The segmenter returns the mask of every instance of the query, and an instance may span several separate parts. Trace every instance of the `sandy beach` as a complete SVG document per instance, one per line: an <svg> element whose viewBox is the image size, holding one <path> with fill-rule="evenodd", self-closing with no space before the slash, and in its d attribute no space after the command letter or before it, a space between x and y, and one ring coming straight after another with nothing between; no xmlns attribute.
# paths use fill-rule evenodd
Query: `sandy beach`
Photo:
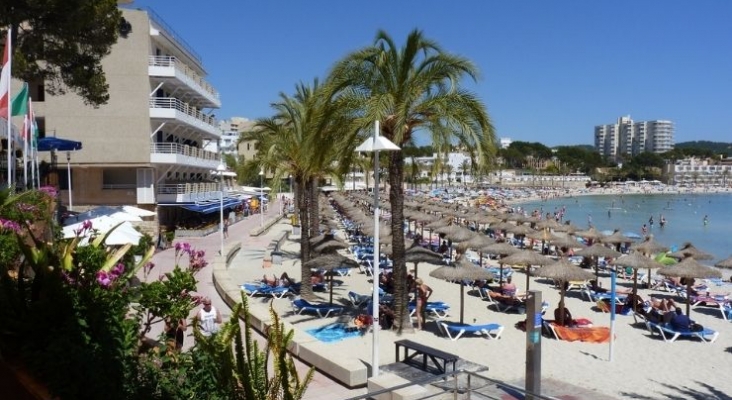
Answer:
<svg viewBox="0 0 732 400"><path fill-rule="evenodd" d="M732 344L729 321L723 319L719 310L708 307L693 307L690 317L706 327L721 332L715 343L703 343L698 340L680 339L672 343L666 343L656 335L652 336L644 326L635 324L632 316L617 315L613 359L609 361L610 345L563 341L542 337L542 378L561 381L580 386L592 392L616 398L628 397L654 399L677 398L720 398L719 393L732 393L732 386L727 375ZM465 300L465 322L497 323L506 327L500 340L489 340L484 337L466 336L454 342L438 334L434 317L429 319L425 330L398 336L393 331L381 330L380 358L382 366L395 361L393 341L403 337L459 355L467 361L489 367L488 377L522 385L525 374L526 334L514 326L526 317L522 314L498 312L470 291ZM300 276L298 237L291 237L283 244L284 262L266 269L250 260L233 259L229 271L231 278L241 283L261 280L263 274L279 276L284 271L297 280ZM309 334L304 330L338 322L352 324L353 317L362 312L352 307L339 317L321 318L293 314L289 298L273 300L274 307L286 321L295 325L296 337ZM430 277L429 272L436 266L420 265L419 274L434 291L433 299L451 304L450 314L445 320L455 321L459 318L460 286ZM331 357L351 357L370 365L372 336L367 335L324 344ZM587 318L597 327L610 325L610 315L597 310L595 304L582 298L580 291L572 290L566 296L566 304L575 318ZM351 275L337 278L343 284L334 288L334 303L351 306L346 294L350 291L370 295L372 285L368 277L354 269ZM543 278L530 277L531 290L540 290L551 312L559 303L559 291ZM667 298L672 294L661 291L640 289L638 293L645 298ZM515 270L514 280L520 291L525 291L526 277L523 271ZM251 302L251 307L267 307L270 299L254 297ZM732 293L732 285L711 289L712 293ZM610 278L601 275L602 287L610 287ZM618 278L619 287L629 287L630 281ZM323 301L327 301L328 293L317 293ZM352 395L365 393L357 388ZM592 190L589 194L603 194ZM574 195L585 194L579 190Z"/></svg>

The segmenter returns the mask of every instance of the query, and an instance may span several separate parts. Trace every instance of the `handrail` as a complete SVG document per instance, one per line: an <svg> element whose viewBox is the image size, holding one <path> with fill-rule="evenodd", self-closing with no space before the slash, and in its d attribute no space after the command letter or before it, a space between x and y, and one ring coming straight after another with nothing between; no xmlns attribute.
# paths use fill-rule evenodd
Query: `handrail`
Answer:
<svg viewBox="0 0 732 400"><path fill-rule="evenodd" d="M149 58L149 66L166 67L172 67L179 71L190 78L205 90L210 93L216 98L219 99L220 97L219 93L205 80L198 73L183 62L172 56L151 56Z"/></svg>
<svg viewBox="0 0 732 400"><path fill-rule="evenodd" d="M149 100L149 104L150 108L155 108L174 109L197 119L214 127L217 127L217 125L215 117L205 114L194 107L175 98L161 97L151 97Z"/></svg>
<svg viewBox="0 0 732 400"><path fill-rule="evenodd" d="M203 66L203 62L201 57L181 36L151 8L149 7L135 7L147 11L150 19L157 24L162 28L184 49L188 52L191 57Z"/></svg>
<svg viewBox="0 0 732 400"><path fill-rule="evenodd" d="M157 185L157 194L188 194L201 193L218 192L220 191L218 183L201 182L195 183L170 183ZM224 193L232 193L231 188L225 188Z"/></svg>
<svg viewBox="0 0 732 400"><path fill-rule="evenodd" d="M444 381L449 378L453 378L455 382L454 388L452 392L455 396L466 393L471 394L481 394L475 392L476 388L474 389L470 387L472 377L485 380L496 385L524 394L533 396L534 399L541 400L560 400L554 397L533 393L522 388L494 379L487 377L476 372L462 369L433 376L387 388L346 399L344 400L364 400L373 398L379 395L388 393L411 386L430 384L437 381ZM468 387L458 388L457 379L462 375L466 375L468 379ZM444 395L445 392L428 394L420 399L434 397L437 395Z"/></svg>
<svg viewBox="0 0 732 400"><path fill-rule="evenodd" d="M213 161L220 161L219 153L208 151L200 148L174 143L151 143L151 153L168 154L178 154Z"/></svg>

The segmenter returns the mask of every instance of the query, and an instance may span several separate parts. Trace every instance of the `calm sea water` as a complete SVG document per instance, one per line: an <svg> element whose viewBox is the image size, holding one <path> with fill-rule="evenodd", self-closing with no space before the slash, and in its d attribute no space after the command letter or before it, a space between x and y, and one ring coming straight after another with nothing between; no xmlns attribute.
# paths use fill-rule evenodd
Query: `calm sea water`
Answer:
<svg viewBox="0 0 732 400"><path fill-rule="evenodd" d="M728 257L732 251L732 194L655 194L651 195L633 194L632 195L596 196L583 196L548 200L544 202L531 202L520 205L529 212L538 209L544 210L542 215L566 207L564 221L571 220L573 224L586 229L590 220L597 230L610 230L619 229L623 232L631 232L641 235L643 223L647 225L649 234L653 234L657 241L669 247L682 245L686 242L691 242L698 248L715 256L714 260L703 262L711 264ZM666 220L666 226L661 228L659 222L663 214ZM652 215L654 222L653 226L649 226L649 219ZM703 223L706 215L709 223Z"/></svg>

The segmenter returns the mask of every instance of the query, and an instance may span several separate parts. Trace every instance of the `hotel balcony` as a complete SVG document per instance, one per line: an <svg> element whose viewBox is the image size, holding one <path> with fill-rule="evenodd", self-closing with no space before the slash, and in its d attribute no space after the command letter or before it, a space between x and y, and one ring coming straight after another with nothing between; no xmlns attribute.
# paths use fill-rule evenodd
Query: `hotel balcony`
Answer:
<svg viewBox="0 0 732 400"><path fill-rule="evenodd" d="M149 99L150 117L165 122L172 122L181 124L186 126L209 134L211 139L218 139L220 136L220 130L217 126L216 119L212 116L206 115L199 110L175 98L152 97Z"/></svg>
<svg viewBox="0 0 732 400"><path fill-rule="evenodd" d="M153 81L165 82L167 91L176 93L180 97L191 96L202 99L199 105L203 108L219 108L221 104L219 93L197 73L181 61L171 56L150 56L148 70L149 76L153 78Z"/></svg>
<svg viewBox="0 0 732 400"><path fill-rule="evenodd" d="M155 164L180 165L215 170L221 162L218 153L204 150L203 149L175 143L151 143L151 149L150 162Z"/></svg>
<svg viewBox="0 0 732 400"><path fill-rule="evenodd" d="M198 182L194 183L169 183L157 185L157 203L176 203L216 204L221 201L220 197L221 195L220 184L216 182ZM238 194L233 191L233 187L224 191L224 200L225 206L232 201L240 198Z"/></svg>

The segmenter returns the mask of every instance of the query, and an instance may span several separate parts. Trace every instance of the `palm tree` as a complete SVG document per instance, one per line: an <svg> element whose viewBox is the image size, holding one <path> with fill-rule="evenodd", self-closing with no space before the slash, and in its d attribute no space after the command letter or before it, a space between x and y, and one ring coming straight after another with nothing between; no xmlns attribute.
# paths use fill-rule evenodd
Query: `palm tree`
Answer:
<svg viewBox="0 0 732 400"><path fill-rule="evenodd" d="M317 78L311 86L300 84L296 86L296 92L293 97L280 93L280 101L271 105L276 112L273 117L257 120L253 131L243 136L247 140L258 140L257 158L250 163L259 164L273 175L273 181L276 185L291 174L295 189L295 203L302 229L301 240L301 266L311 258L310 238L319 234L318 188L320 180L331 171L336 149L343 145L334 135L336 131L333 126L342 120L333 114L334 110ZM302 284L300 295L307 298L313 296L311 281L311 270L302 266L301 271Z"/></svg>
<svg viewBox="0 0 732 400"><path fill-rule="evenodd" d="M463 160L459 167L461 172L462 178L462 184L466 186L468 186L466 184L465 173L470 171L471 167L471 163L467 160Z"/></svg>
<svg viewBox="0 0 732 400"><path fill-rule="evenodd" d="M362 129L358 132L363 134L374 120L381 121L381 134L401 147L412 142L414 132L418 130L431 133L433 145L441 149L454 141L464 144L478 163L486 164L495 147L494 130L484 104L476 95L461 88L459 83L464 77L477 78L477 68L472 62L462 57L447 53L435 42L426 38L420 30L414 30L408 35L405 45L399 48L385 31L378 31L373 45L353 52L337 63L331 75L335 89L356 108ZM391 204L392 255L394 266L396 324L399 332L411 328L407 311L408 294L403 225L403 203L404 157L401 151L388 152L389 168L389 196Z"/></svg>

